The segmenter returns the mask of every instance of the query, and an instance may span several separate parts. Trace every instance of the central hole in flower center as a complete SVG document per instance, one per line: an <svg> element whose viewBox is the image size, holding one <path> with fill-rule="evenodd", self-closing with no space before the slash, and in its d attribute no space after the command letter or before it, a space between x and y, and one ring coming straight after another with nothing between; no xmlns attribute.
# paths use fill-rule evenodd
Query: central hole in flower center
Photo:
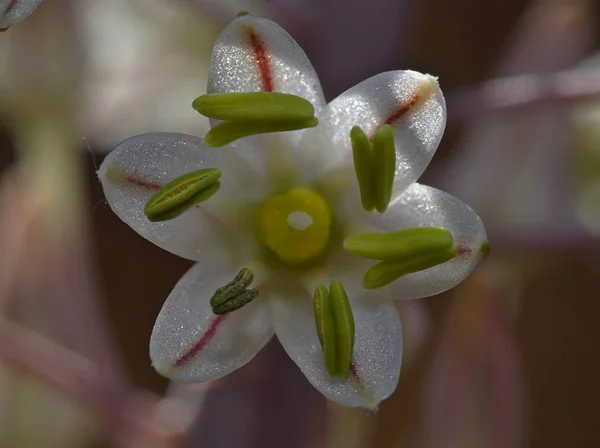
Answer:
<svg viewBox="0 0 600 448"><path fill-rule="evenodd" d="M306 213L301 211L294 211L288 215L287 221L290 226L294 229L299 231L303 231L312 225L313 221L312 217Z"/></svg>
<svg viewBox="0 0 600 448"><path fill-rule="evenodd" d="M262 244L272 251L282 260L289 263L304 263L320 255L326 247L330 236L331 216L328 204L317 192L308 188L294 188L282 194L273 196L266 200L261 206L258 214L257 227L257 235Z"/></svg>

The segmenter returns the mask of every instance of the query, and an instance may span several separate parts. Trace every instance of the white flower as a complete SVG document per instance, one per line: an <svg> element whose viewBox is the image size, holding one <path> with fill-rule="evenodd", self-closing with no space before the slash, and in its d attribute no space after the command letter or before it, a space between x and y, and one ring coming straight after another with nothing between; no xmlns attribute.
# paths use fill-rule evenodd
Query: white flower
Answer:
<svg viewBox="0 0 600 448"><path fill-rule="evenodd" d="M0 0L0 30L5 30L16 23L21 21L28 17L37 7L43 0Z"/></svg>
<svg viewBox="0 0 600 448"><path fill-rule="evenodd" d="M159 314L150 342L150 356L157 371L177 381L201 382L219 378L248 363L274 334L311 383L328 398L344 405L373 408L393 392L398 382L402 353L402 335L399 317L391 299L422 298L453 288L471 273L480 259L487 235L479 218L466 204L441 191L416 183L435 152L445 127L445 103L435 78L412 71L385 72L362 82L326 105L318 78L304 52L282 28L266 19L243 16L230 23L215 43L208 83L208 93L275 91L299 96L313 103L319 126L307 130L246 137L223 148L207 149L202 138L181 134L156 133L137 136L123 142L107 157L98 172L112 210L143 237L176 255L198 261L176 285ZM388 286L366 291L360 281L371 263L343 251L342 239L359 230L393 231L413 227L441 227L451 232L459 254L448 262L404 276ZM397 160L392 199L386 214L368 213L362 209L353 166L350 129L357 124L370 136L386 122L393 127ZM355 321L355 341L348 379L331 378L325 366L316 329L311 296L316 286L338 280L347 291ZM162 185L186 173L208 167L222 170L220 191L206 202L169 221L153 223L144 214L145 204ZM216 290L230 281L242 267L253 267L260 296L246 306L228 314L214 315L208 301ZM326 236L310 234L311 228L323 224L325 215L332 217ZM301 267L287 261L303 259ZM288 241L271 241L294 234Z"/></svg>

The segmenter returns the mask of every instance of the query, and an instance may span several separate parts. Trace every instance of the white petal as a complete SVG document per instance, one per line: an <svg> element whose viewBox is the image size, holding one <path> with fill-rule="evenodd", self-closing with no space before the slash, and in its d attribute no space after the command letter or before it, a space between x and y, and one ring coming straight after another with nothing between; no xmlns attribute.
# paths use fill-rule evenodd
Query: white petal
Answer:
<svg viewBox="0 0 600 448"><path fill-rule="evenodd" d="M23 20L33 13L42 0L17 0L11 7L11 0L4 0L0 2L0 9L2 12L0 15L0 28L7 28Z"/></svg>
<svg viewBox="0 0 600 448"><path fill-rule="evenodd" d="M270 299L272 324L279 340L286 351L299 367L313 386L329 399L345 406L374 408L395 390L399 376L402 354L402 334L400 321L395 307L384 293L360 292L360 297L352 291L359 293L359 289L348 289L344 283L350 299L355 321L355 343L352 361L352 372L347 380L341 380L330 377L324 364L322 351L317 335L311 298L307 295L287 296L275 296Z"/></svg>
<svg viewBox="0 0 600 448"><path fill-rule="evenodd" d="M397 159L395 184L399 187L405 187L419 178L432 158L443 134L446 120L445 101L436 79L431 76L412 71L393 71L379 74L364 81L345 92L331 102L318 117L320 126L305 131L300 144L303 158L309 161L318 160L322 171L330 170L342 164L352 164L352 150L349 134L353 126L360 126L370 138L384 124L390 124L394 131Z"/></svg>
<svg viewBox="0 0 600 448"><path fill-rule="evenodd" d="M248 173L246 164L240 160L234 150L221 151L206 148L201 138L183 134L161 133L151 133L133 137L123 142L105 158L98 172L109 205L118 216L142 236L162 248L183 257L196 260L214 248L220 240L214 237L228 229L210 208L216 208L219 203L230 198L246 198L254 193L252 176ZM159 188L177 177L205 167L217 168L222 170L221 188L217 194L200 207L194 207L175 219L165 222L153 223L148 220L143 211L146 203Z"/></svg>
<svg viewBox="0 0 600 448"><path fill-rule="evenodd" d="M150 340L150 356L154 367L163 375L176 380L188 382L203 382L224 376L249 362L268 341L273 334L266 309L260 297L240 309L222 316L213 315L209 301L215 290L231 281L238 271L230 264L217 260L206 260L195 265L181 278L167 299L156 321Z"/></svg>
<svg viewBox="0 0 600 448"><path fill-rule="evenodd" d="M482 258L482 244L487 242L487 236L482 222L476 213L467 205L458 199L444 192L431 187L415 183L399 195L394 196L386 213L382 215L371 213L370 218L376 225L387 231L418 227L441 227L451 232L460 254L452 260L435 267L401 277L390 285L393 299L420 298L435 295L452 288L464 280L475 268Z"/></svg>
<svg viewBox="0 0 600 448"><path fill-rule="evenodd" d="M292 94L305 98L314 105L316 112L320 111L326 102L317 76L305 53L290 35L277 24L269 20L246 15L238 18L222 31L214 46L207 88L207 92L240 92L273 91Z"/></svg>
<svg viewBox="0 0 600 448"><path fill-rule="evenodd" d="M285 30L270 20L246 15L238 18L225 28L215 42L208 78L207 93L271 91L292 94L303 98L311 102L315 108L315 113L319 113L325 105L325 99L317 74L303 50ZM293 159L288 155L291 148L296 148L304 131L293 131L282 133L243 138L246 149L239 154L251 163L258 161L260 166L267 166L269 156L265 151L265 147L276 145L288 160ZM220 121L211 119L211 126L215 126Z"/></svg>

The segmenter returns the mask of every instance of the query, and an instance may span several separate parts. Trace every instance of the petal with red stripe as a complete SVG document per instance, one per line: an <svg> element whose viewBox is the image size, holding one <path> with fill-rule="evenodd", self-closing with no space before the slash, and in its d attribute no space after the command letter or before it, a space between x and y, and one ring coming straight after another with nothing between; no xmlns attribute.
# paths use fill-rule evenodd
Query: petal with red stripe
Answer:
<svg viewBox="0 0 600 448"><path fill-rule="evenodd" d="M226 151L217 151L206 148L201 138L185 134L163 133L151 133L133 137L123 142L105 158L98 172L108 204L117 215L143 237L162 248L182 257L195 260L219 250L236 235L240 234L237 223L228 224L222 213L223 205L229 201L236 201L261 196L260 181L245 161L238 157L234 149ZM152 223L145 217L144 210L145 204L163 185L180 176L202 168L217 168L222 171L220 191L209 200L170 221ZM239 256L243 245L231 244L232 256Z"/></svg>
<svg viewBox="0 0 600 448"><path fill-rule="evenodd" d="M360 83L343 93L329 104L318 116L320 126L305 131L300 146L301 157L311 166L315 166L315 160L319 161L320 173L325 172L345 164L352 166L352 150L349 131L355 126L360 126L370 139L382 125L389 124L393 127L396 152L396 166L395 187L402 189L416 181L424 171L432 158L442 137L446 121L446 112L445 101L436 79L432 76L412 71L392 71L379 74Z"/></svg>
<svg viewBox="0 0 600 448"><path fill-rule="evenodd" d="M354 287L348 288L344 282L350 300L355 322L355 343L348 378L343 380L330 377L324 363L322 350L317 334L311 297L306 294L294 296L290 293L285 296L274 295L269 301L273 327L282 345L313 386L329 399L345 406L355 407L374 408L395 390L399 377L402 354L402 336L401 325L396 308L383 291L367 292Z"/></svg>
<svg viewBox="0 0 600 448"><path fill-rule="evenodd" d="M150 340L150 357L156 370L163 375L171 379L187 382L205 382L221 377L241 367L251 360L269 340L273 334L266 309L260 297L241 308L228 314L218 315L213 314L209 301L214 291L228 283L235 275L238 270L222 259L208 260L197 263L181 278L165 302L157 318Z"/></svg>
<svg viewBox="0 0 600 448"><path fill-rule="evenodd" d="M383 230L390 231L418 227L441 227L451 232L459 253L454 259L428 269L404 276L389 285L393 299L421 298L435 295L454 287L470 275L489 250L486 232L481 220L471 208L460 200L449 194L431 187L415 183L402 192L394 191L392 200L385 215L371 214L366 218Z"/></svg>
<svg viewBox="0 0 600 448"><path fill-rule="evenodd" d="M4 0L0 2L0 29L5 29L23 20L33 13L34 11L43 0Z"/></svg>
<svg viewBox="0 0 600 448"><path fill-rule="evenodd" d="M215 42L208 79L207 93L244 92L256 92L260 91L289 93L304 98L312 103L318 113L325 104L323 92L317 75L303 50L285 30L275 23L267 19L246 15L238 18L225 28Z"/></svg>

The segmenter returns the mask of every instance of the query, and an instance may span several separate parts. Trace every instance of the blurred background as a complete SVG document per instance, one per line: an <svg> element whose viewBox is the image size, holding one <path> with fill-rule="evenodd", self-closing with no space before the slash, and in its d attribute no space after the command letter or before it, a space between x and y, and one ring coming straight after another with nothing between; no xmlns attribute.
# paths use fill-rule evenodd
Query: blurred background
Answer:
<svg viewBox="0 0 600 448"><path fill-rule="evenodd" d="M600 3L591 0L45 0L30 17L0 35L0 448L158 447L497 448L599 447L600 349ZM383 71L409 68L438 76L448 104L448 129L423 182L455 194L479 213L487 227L492 253L469 279L452 291L426 300L399 302L406 346L399 387L374 413L332 405L315 391L274 340L251 363L219 382L192 386L170 385L151 368L148 356L148 337L163 301L190 263L147 243L110 211L94 172L106 153L123 139L143 132L164 131L204 134L209 123L190 108L191 100L204 93L212 43L220 31L240 10L275 19L301 44L313 62L329 100L361 80Z"/></svg>

